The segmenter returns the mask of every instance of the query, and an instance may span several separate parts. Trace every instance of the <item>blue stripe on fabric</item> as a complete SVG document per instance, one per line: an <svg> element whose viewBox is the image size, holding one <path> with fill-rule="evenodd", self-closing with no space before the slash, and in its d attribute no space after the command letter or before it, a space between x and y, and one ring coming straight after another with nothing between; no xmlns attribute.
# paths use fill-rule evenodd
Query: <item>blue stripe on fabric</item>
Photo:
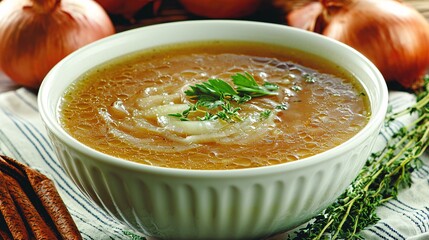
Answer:
<svg viewBox="0 0 429 240"><path fill-rule="evenodd" d="M429 207L424 207L425 211L422 210L422 211L427 217L429 219ZM429 220L428 222L429 225Z"/></svg>
<svg viewBox="0 0 429 240"><path fill-rule="evenodd" d="M85 198L81 197L81 195L77 193L71 188L68 182L64 181L61 177L60 173L51 165L51 162L47 161L43 155L39 150L36 145L34 141L30 139L28 135L26 135L24 130L19 126L18 127L18 122L12 119L15 124L15 125L24 135L28 139L45 162L56 175L60 176L59 179L63 180L63 181L68 187L69 188L64 188L57 180L57 184L58 182L60 188L66 192L72 199L88 212L95 218L103 224L107 225L108 223L103 220L98 216L96 215L86 207L87 205L82 204L76 199L74 195L70 194L69 190L71 190L75 193L85 202L90 206L93 207L92 203L91 203ZM28 127L26 124L22 124L37 141L38 139L34 134ZM42 144L42 146L49 158L51 158L52 162L56 163L54 160L47 151L45 147ZM98 209L93 209L105 217L110 218L109 216L108 216L103 212ZM122 232L122 229L117 228L112 228L114 231L118 233L118 234ZM19 120L16 116L12 116L13 119ZM58 164L56 164L60 169L61 172L64 172ZM41 133L37 131L38 132L40 136L44 136ZM25 122L26 121L20 120L21 122ZM101 228L100 231L104 231ZM40 143L42 142L38 141L40 145ZM33 125L31 124L29 123L29 125ZM115 239L113 238L111 237L111 239Z"/></svg>
<svg viewBox="0 0 429 240"><path fill-rule="evenodd" d="M22 93L18 91L14 91L15 94L19 99L20 100L36 112L38 112L37 102L35 103L31 102L26 99L26 96L22 96L24 95ZM31 92L26 91L29 93Z"/></svg>
<svg viewBox="0 0 429 240"><path fill-rule="evenodd" d="M94 240L96 239L92 238L89 234L82 232L80 232L82 236L84 239Z"/></svg>
<svg viewBox="0 0 429 240"><path fill-rule="evenodd" d="M405 127L404 123L400 121L393 121L392 123L395 128L396 126L395 131L397 131L402 128Z"/></svg>
<svg viewBox="0 0 429 240"><path fill-rule="evenodd" d="M7 138L7 137L1 129L0 130L0 139L2 139L4 144L5 142L7 145L6 147L10 150L12 151L14 156L18 156L21 158L22 158L22 156L18 150L16 149L15 145L12 144L9 138ZM69 209L70 212L74 212L74 218L81 220L83 222L85 222L86 225L88 225L101 232L105 231L104 230L89 222L84 221L85 220L78 215L80 215L77 211L73 209ZM94 239L86 233L82 232L81 233L81 234L86 236L85 239ZM29 162L25 160L21 161L21 159L20 160L21 162L27 165L29 165Z"/></svg>
<svg viewBox="0 0 429 240"><path fill-rule="evenodd" d="M429 167L425 165L421 167L420 170L424 172L428 175L429 175Z"/></svg>
<svg viewBox="0 0 429 240"><path fill-rule="evenodd" d="M382 225L387 228L390 232L394 233L401 239L406 239L405 237L396 230L390 225L384 222L381 222ZM393 235L392 236L393 238Z"/></svg>
<svg viewBox="0 0 429 240"><path fill-rule="evenodd" d="M403 122L395 121L393 121L389 123L388 127L385 128L388 129L390 134L390 136L392 136L396 133L402 128L405 126L401 123Z"/></svg>
<svg viewBox="0 0 429 240"><path fill-rule="evenodd" d="M399 200L396 200L396 202L408 208L413 210L414 214L411 214L414 216L419 219L424 227L424 231L422 231L422 233L426 232L428 230L429 226L429 212L427 212L422 209L418 209L411 206ZM423 218L423 219L418 218L417 215ZM427 211L427 208L426 209Z"/></svg>
<svg viewBox="0 0 429 240"><path fill-rule="evenodd" d="M86 210L89 211L89 209L80 203L78 201L72 194L70 194L68 190L71 190L79 196L82 196L72 189L68 182L63 180L61 177L61 174L50 164L53 163L57 166L63 174L65 174L63 170L59 164L54 160L48 152L44 145L43 145L35 135L29 128L28 125L33 125L29 123L28 124L23 124L23 125L41 146L44 151L48 156L52 162L46 160L46 159L36 146L35 142L26 136L27 138L32 144L39 153L39 154L47 165L49 166L51 170L53 170L68 187L67 189L61 186L61 188L77 202ZM91 215L92 215L98 220L104 224L108 224L98 216L91 213ZM40 133L37 128L34 128L36 131L45 141L47 144L46 138L43 138L43 134ZM94 209L98 212L105 217L109 217L103 212L97 209ZM92 205L86 198L80 197L88 204ZM20 129L23 134L25 132ZM22 120L21 120L21 122L26 122ZM48 146L52 146L49 143ZM20 128L19 126L16 127Z"/></svg>
<svg viewBox="0 0 429 240"><path fill-rule="evenodd" d="M23 157L16 147L13 144L3 131L0 130L0 136L3 141L6 145L7 149L13 153L13 156L18 156L16 157L20 159L20 161L27 165L29 165L29 163L28 161L24 159L24 160L21 161L21 159L23 159ZM6 155L6 153L0 150L3 155Z"/></svg>
<svg viewBox="0 0 429 240"><path fill-rule="evenodd" d="M61 183L57 182L60 188L66 192L70 197L90 214L99 221L103 224L109 224L103 220L87 208L88 204L90 206L97 212L104 217L110 218L110 216L107 216L105 212L101 211L98 209L94 208L92 203L88 200L75 191L62 177L65 173L58 163L54 160L40 140L36 137L34 133L28 126L30 126L35 129L38 134L45 143L48 143L47 139L43 135L33 124L18 117L9 113L7 110L1 109L12 121L17 128L29 141L31 143L42 159L57 176L58 177L56 180L60 179L68 188L63 187ZM41 147L47 156L53 161L48 161L40 150L36 145L41 145ZM118 233L122 233L122 229L113 226L112 230ZM36 139L39 144L37 144L25 133L28 132L32 137ZM87 204L83 204L78 200L76 199L75 195L85 202ZM62 173L61 175L58 171L51 163L55 164L57 168L59 168ZM69 190L73 191L75 194L71 194ZM21 123L25 129L20 126ZM47 146L51 146L49 143Z"/></svg>
<svg viewBox="0 0 429 240"><path fill-rule="evenodd" d="M391 200L393 201L386 202L383 206L395 212L400 213L414 223L414 225L418 227L421 233L426 232L426 228L427 230L426 224L427 220L425 220L426 216L421 216L416 209L397 200ZM402 207L396 204L395 203L395 202L400 204ZM393 206L388 206L388 205L392 205ZM409 209L407 211L406 207L407 208ZM416 213L417 214L412 214L412 213ZM402 211L398 211L398 209L400 210ZM410 215L410 211L412 211L411 213Z"/></svg>
<svg viewBox="0 0 429 240"><path fill-rule="evenodd" d="M389 125L382 128L380 132L384 139L388 142L390 141L392 136L400 129L404 126L401 122L393 121L392 123L391 121Z"/></svg>
<svg viewBox="0 0 429 240"><path fill-rule="evenodd" d="M416 169L418 170L414 170L412 173L412 177L419 179L423 179L427 177L427 175L423 172L419 170L421 169Z"/></svg>
<svg viewBox="0 0 429 240"><path fill-rule="evenodd" d="M381 135L387 144L390 138L390 135L384 131L381 131L379 134L380 137Z"/></svg>
<svg viewBox="0 0 429 240"><path fill-rule="evenodd" d="M414 225L418 227L421 232L423 231L423 230L419 222L421 222L420 218L419 221L416 221L413 217L409 216L405 211L405 213L401 211L399 211L396 209L392 207L387 205L387 203L389 203L388 201L386 204L382 205L382 207L386 208L394 212L399 213L401 214L407 218L412 222L414 223Z"/></svg>
<svg viewBox="0 0 429 240"><path fill-rule="evenodd" d="M388 239L381 234L379 233L381 232L374 230L376 229L370 228L368 229L367 230L373 233L379 237L379 238L383 240L387 240Z"/></svg>
<svg viewBox="0 0 429 240"><path fill-rule="evenodd" d="M416 208L409 205L398 199L395 199L397 200L393 200L398 203L404 207L409 209L413 211L420 210Z"/></svg>
<svg viewBox="0 0 429 240"><path fill-rule="evenodd" d="M429 209L428 207L424 207L426 208L420 210L421 214L425 216L426 219L425 224L425 229L428 229L429 227Z"/></svg>
<svg viewBox="0 0 429 240"><path fill-rule="evenodd" d="M375 228L389 237L389 238L384 237L383 239L390 239L394 240L405 239L403 236L399 238L396 238L391 234L392 233L381 226L375 225L374 228ZM389 231L391 229L390 225L389 227ZM387 223L386 225L388 226Z"/></svg>
<svg viewBox="0 0 429 240"><path fill-rule="evenodd" d="M426 166L423 166L421 167L415 171L414 172L415 176L416 174L418 178L423 179L429 176L429 172Z"/></svg>
<svg viewBox="0 0 429 240"><path fill-rule="evenodd" d="M69 209L69 211L74 217L75 218L80 220L80 221L85 223L85 225L89 226L99 231L100 232L104 232L104 229L103 229L96 225L91 222L86 221L81 217L80 216L81 214L77 211L74 209ZM113 238L111 237L110 237L111 239ZM121 230L122 232L122 229Z"/></svg>

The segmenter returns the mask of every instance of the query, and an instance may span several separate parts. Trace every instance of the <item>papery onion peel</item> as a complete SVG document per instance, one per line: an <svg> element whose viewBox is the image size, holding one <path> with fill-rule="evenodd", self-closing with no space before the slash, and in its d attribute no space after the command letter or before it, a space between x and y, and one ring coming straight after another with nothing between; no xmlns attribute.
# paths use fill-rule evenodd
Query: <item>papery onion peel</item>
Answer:
<svg viewBox="0 0 429 240"><path fill-rule="evenodd" d="M0 69L14 81L23 86L31 88L37 89L45 76L51 68L66 56L77 49L89 43L104 37L114 34L115 30L111 21L107 14L98 4L93 1L83 0L2 0L0 4Z"/></svg>
<svg viewBox="0 0 429 240"><path fill-rule="evenodd" d="M404 87L412 89L417 88L423 83L422 78L429 68L429 22L415 9L402 2L393 0L322 0L318 2L314 2L291 12L287 16L288 25L313 31L343 42L359 51L375 64L388 82L397 82Z"/></svg>

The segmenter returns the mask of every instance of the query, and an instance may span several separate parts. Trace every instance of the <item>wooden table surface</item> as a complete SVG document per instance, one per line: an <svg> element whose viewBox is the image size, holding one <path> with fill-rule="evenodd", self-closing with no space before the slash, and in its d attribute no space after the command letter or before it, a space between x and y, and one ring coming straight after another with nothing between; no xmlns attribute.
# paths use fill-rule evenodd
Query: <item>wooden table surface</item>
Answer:
<svg viewBox="0 0 429 240"><path fill-rule="evenodd" d="M174 1L164 1L159 11L156 15L152 13L147 12L151 10L143 9L137 13L136 17L132 23L129 21L119 16L111 16L112 20L116 27L118 32L129 29L158 23L174 21L200 19L201 18L189 14ZM283 8L276 7L265 5L255 14L244 20L252 20L277 23L282 24L286 24L284 18L286 12L295 6L301 5L305 2L312 1L318 1L316 0L272 0L275 2L283 2ZM429 20L429 0L403 0L417 9L420 12ZM20 87L19 85L14 82L7 76L0 71L0 93L16 89Z"/></svg>

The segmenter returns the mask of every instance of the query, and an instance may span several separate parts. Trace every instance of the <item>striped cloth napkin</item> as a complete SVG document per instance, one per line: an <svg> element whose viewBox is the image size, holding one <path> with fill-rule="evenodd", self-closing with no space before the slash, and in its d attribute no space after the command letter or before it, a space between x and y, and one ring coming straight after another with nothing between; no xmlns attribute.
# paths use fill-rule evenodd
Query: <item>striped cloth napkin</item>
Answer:
<svg viewBox="0 0 429 240"><path fill-rule="evenodd" d="M58 191L74 220L84 239L97 240L101 240L108 239L113 240L132 239L131 231L110 217L82 194L78 188L73 184L57 161L56 156L47 136L44 126L38 112L36 96L32 93L23 88L0 94L0 153L15 159L39 171L55 182Z"/></svg>
<svg viewBox="0 0 429 240"><path fill-rule="evenodd" d="M36 95L23 88L0 94L0 154L13 158L41 172L54 181L61 196L77 225L84 239L102 240L107 239L117 240L126 239L138 239L138 236L129 229L106 214L92 202L83 196L67 176L57 161L43 124L38 113ZM387 239L391 240L408 239L429 239L429 159L427 156L424 160L424 166L412 174L413 184L411 188L402 190L397 199L390 201L378 208L378 215L382 218L378 223L365 229L362 233L365 239ZM407 107L415 101L414 95L402 92L391 92L390 97L390 104L396 109ZM390 127L383 129L379 136L376 148L382 148L391 135L393 130L411 121L412 117L408 116L401 119Z"/></svg>

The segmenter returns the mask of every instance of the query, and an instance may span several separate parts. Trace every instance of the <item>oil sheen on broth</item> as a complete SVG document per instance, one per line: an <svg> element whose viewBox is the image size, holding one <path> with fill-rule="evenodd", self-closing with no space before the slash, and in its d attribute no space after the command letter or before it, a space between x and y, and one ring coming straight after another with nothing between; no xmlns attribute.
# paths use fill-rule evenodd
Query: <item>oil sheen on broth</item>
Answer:
<svg viewBox="0 0 429 240"><path fill-rule="evenodd" d="M99 151L125 159L145 164L173 168L198 169L237 169L272 165L298 160L330 149L348 140L367 124L370 112L367 96L363 89L350 73L327 61L306 53L281 47L257 43L213 41L159 47L116 59L87 72L68 89L59 107L61 123L70 134L83 143ZM169 114L184 112L193 101L183 93L192 85L206 81L210 78L218 78L231 83L231 74L250 73L260 85L265 81L278 85L277 95L255 98L236 107L240 107L239 115L241 120L230 123L219 119L204 121L183 121ZM266 109L269 117L260 117Z"/></svg>

